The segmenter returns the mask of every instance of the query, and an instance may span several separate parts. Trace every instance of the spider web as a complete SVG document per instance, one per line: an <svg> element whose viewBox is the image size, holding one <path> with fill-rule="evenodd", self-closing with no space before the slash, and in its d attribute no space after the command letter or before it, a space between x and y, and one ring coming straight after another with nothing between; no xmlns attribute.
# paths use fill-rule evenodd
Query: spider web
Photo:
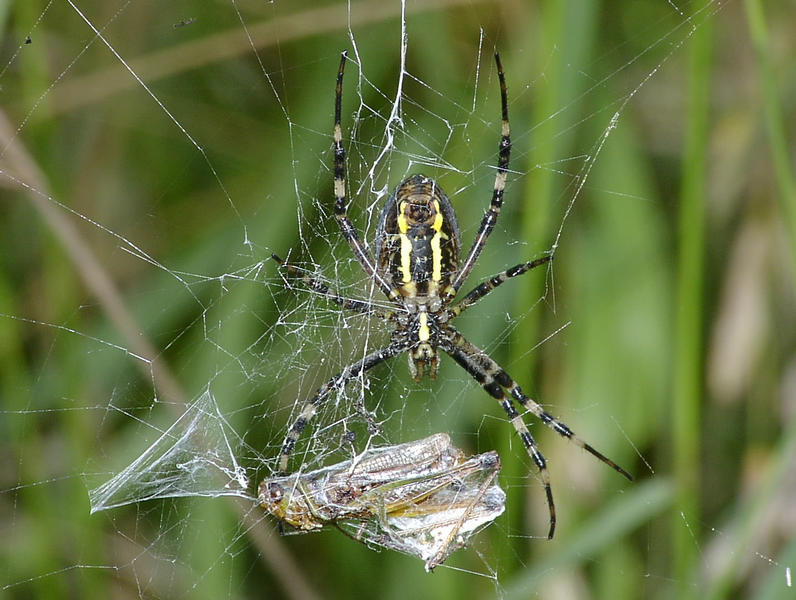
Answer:
<svg viewBox="0 0 796 600"><path fill-rule="evenodd" d="M73 585L136 597L252 596L264 589L296 598L347 592L343 583L332 581L335 553L371 564L371 550L332 533L284 538L255 502L258 481L275 474L285 432L320 385L347 365L390 341L384 322L341 309L278 269L272 252L346 296L389 308L340 235L333 215L331 134L334 80L340 50L350 51L342 98L350 214L364 241L371 244L383 203L399 181L418 171L435 178L453 202L466 251L492 194L500 129L500 95L491 54L500 49L508 84L513 147L504 212L463 292L512 265L555 251L556 264L507 283L455 322L466 336L497 359L531 395L616 462L631 461L655 475L646 447L649 433L620 393L603 395L572 377L578 361L556 367L579 325L577 290L591 288L564 264L594 241L584 220L647 209L656 202L636 180L613 181L603 172L629 138L635 110L649 115L682 62L683 47L722 13L726 3L685 4L655 0L623 17L645 25L625 43L596 55L576 54L579 11L564 15L558 38L540 43L519 37L509 26L514 12L530 20L537 9L447 0L425 4L364 2L298 6L229 0L212 4L184 0L165 7L140 0L111 3L51 0L36 7L14 8L0 69L4 105L0 151L1 184L23 209L9 209L10 284L23 288L32 305L4 304L1 328L21 337L34 365L29 376L8 380L3 409L12 460L3 493L7 538L33 551L58 520L71 523L62 540L94 534L71 554L57 550L6 568L0 586L9 595L62 594ZM570 558L560 552L530 568L527 544L542 544L548 514L538 476L500 409L445 355L438 380L412 383L402 354L330 395L298 442L290 469L308 471L351 458L367 449L446 432L471 453L498 449L505 466L501 481L509 493L506 516L440 568L452 587L473 584L483 595L521 596L522 586L552 581L566 588ZM628 490L589 457L535 426L531 427L550 463L561 521L608 497L621 529L645 524L671 503L672 485L662 477ZM660 293L666 278L656 271L620 308L626 324L646 314L633 308ZM377 563L395 578L426 577L419 563L382 553ZM762 543L748 570L788 568ZM707 564L734 532L728 526L699 554ZM444 30L451 52L426 50L429 40ZM603 343L624 333L608 325L588 338ZM662 345L666 332L659 326L641 348ZM583 553L601 547L583 526ZM656 581L670 576L656 565L645 567ZM35 256L25 258L26 239L35 239ZM576 268L603 273L594 260ZM640 229L624 231L631 238L653 235ZM705 525L682 519L684 532ZM652 378L662 397L663 373ZM584 505L566 497L586 494Z"/></svg>

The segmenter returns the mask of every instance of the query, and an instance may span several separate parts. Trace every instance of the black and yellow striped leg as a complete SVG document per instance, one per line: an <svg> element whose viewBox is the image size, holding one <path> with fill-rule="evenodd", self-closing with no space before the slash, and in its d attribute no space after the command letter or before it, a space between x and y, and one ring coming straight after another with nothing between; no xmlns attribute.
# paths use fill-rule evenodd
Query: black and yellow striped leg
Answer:
<svg viewBox="0 0 796 600"><path fill-rule="evenodd" d="M459 315L508 279L525 273L536 267L544 264L552 260L553 255L548 255L538 259L517 265L483 282L471 291L455 306L448 310L449 318L453 318Z"/></svg>
<svg viewBox="0 0 796 600"><path fill-rule="evenodd" d="M507 390L525 409L533 414L552 430L576 444L621 474L629 480L633 480L632 476L614 462L582 440L565 424L557 419L547 412L537 403L523 393L519 385L487 354L467 340L456 331L453 336L456 345L480 364L485 372L493 377L496 382Z"/></svg>
<svg viewBox="0 0 796 600"><path fill-rule="evenodd" d="M347 214L347 202L345 172L346 155L342 140L341 114L342 96L342 88L344 69L348 54L344 51L341 56L337 79L335 101L335 118L333 131L334 149L334 192L335 200L334 213L342 234L363 269L375 282L391 301L397 301L401 296L377 270L373 259L361 241L357 232Z"/></svg>
<svg viewBox="0 0 796 600"><path fill-rule="evenodd" d="M566 424L557 419L547 412L537 403L523 393L519 385L509 378L507 374L501 370L501 374L508 378L508 383L504 385L512 396L527 410L532 413L546 425L560 435L570 440L622 475L630 481L633 481L633 477L620 466L577 436ZM495 364L498 369L500 368Z"/></svg>
<svg viewBox="0 0 796 600"><path fill-rule="evenodd" d="M289 457L292 452L299 437L317 411L319 407L332 392L343 389L348 382L373 367L402 352L407 348L400 342L394 342L386 347L373 352L367 355L360 360L348 366L318 389L316 393L303 407L298 417L291 426L284 440L280 456L279 469L283 474L287 472Z"/></svg>
<svg viewBox="0 0 796 600"><path fill-rule="evenodd" d="M331 289L325 284L303 272L294 266L286 262L277 255L272 254L272 259L291 274L302 280L308 288L320 295L324 296L333 302L347 309L364 314L378 317L382 319L390 321L395 319L395 313L392 311L386 311L379 308L368 302L348 298L341 296L335 291Z"/></svg>
<svg viewBox="0 0 796 600"><path fill-rule="evenodd" d="M501 136L497 169L492 197L489 208L483 218L472 246L460 269L456 274L444 296L443 302L450 301L469 275L486 243L497 221L502 205L511 148L510 131L508 116L506 83L499 55L495 52L495 58L500 86L501 96L502 121Z"/></svg>
<svg viewBox="0 0 796 600"><path fill-rule="evenodd" d="M546 461L521 416L518 412L511 398L507 396L492 374L487 371L482 363L478 358L467 353L460 347L452 346L442 348L482 386L487 393L497 400L517 432L527 452L536 466L545 492L549 510L550 520L548 539L553 539L556 523L556 514L549 474L546 465Z"/></svg>
<svg viewBox="0 0 796 600"><path fill-rule="evenodd" d="M533 414L554 431L582 448L621 474L629 480L633 480L632 476L621 467L578 437L568 426L551 415L537 403L523 393L519 385L487 354L467 340L450 326L452 345L442 347L448 353L480 383L488 393L500 401L515 428L520 435L527 451L538 467L546 490L551 511L551 538L555 524L555 514L544 459L531 436L523 437L523 433L527 428L519 415L509 412L507 400L501 388L505 388L514 400L518 401L524 409Z"/></svg>

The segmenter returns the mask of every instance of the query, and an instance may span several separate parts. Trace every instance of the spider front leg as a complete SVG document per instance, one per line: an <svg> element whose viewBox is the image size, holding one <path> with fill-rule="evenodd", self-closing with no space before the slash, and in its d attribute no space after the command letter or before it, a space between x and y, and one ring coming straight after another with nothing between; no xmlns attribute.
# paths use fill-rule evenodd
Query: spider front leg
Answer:
<svg viewBox="0 0 796 600"><path fill-rule="evenodd" d="M498 401L518 434L527 452L537 467L545 492L549 510L550 524L548 539L553 539L556 523L556 514L549 474L546 464L546 460L540 451L534 439L516 408L511 398L506 396L505 392L495 381L493 376L486 372L484 368L472 357L458 346L442 347L451 357L483 387L485 391Z"/></svg>
<svg viewBox="0 0 796 600"><path fill-rule="evenodd" d="M568 426L554 417L534 401L523 393L519 385L487 354L467 340L453 328L449 326L450 342L442 347L453 359L478 381L487 393L498 400L521 439L528 453L538 468L546 494L550 513L550 527L548 538L553 538L556 522L555 509L546 462L522 418L516 410L512 398L561 436L570 440L630 480L634 480L630 474L611 460L578 437ZM503 388L512 396L508 398Z"/></svg>
<svg viewBox="0 0 796 600"><path fill-rule="evenodd" d="M367 355L360 360L348 366L319 388L315 395L304 405L298 417L291 426L284 440L280 456L279 469L280 473L286 473L290 456L299 437L322 403L332 392L344 388L348 382L366 371L405 350L405 344L395 341L386 347L373 352Z"/></svg>

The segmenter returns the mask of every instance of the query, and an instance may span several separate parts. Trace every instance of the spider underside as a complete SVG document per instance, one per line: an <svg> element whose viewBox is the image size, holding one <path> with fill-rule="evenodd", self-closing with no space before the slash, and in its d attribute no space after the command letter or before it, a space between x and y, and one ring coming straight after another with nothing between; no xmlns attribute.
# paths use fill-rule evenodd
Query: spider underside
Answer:
<svg viewBox="0 0 796 600"><path fill-rule="evenodd" d="M342 141L341 110L343 75L347 54L343 51L337 76L334 130L334 213L342 234L362 268L395 307L387 311L369 302L342 297L323 283L305 274L273 255L276 261L315 292L348 309L392 322L394 328L389 344L350 364L324 384L304 406L288 431L281 450L279 470L286 473L290 456L300 435L326 398L369 369L403 352L407 353L411 377L418 382L426 373L431 379L437 376L440 349L447 354L478 382L502 407L536 466L545 491L550 515L549 539L554 536L556 514L546 461L515 405L514 400L560 435L567 438L632 481L627 472L574 434L572 430L523 393L520 387L492 358L461 335L450 322L508 279L525 273L552 260L552 254L517 265L481 283L454 305L452 301L472 270L494 227L501 209L511 147L506 86L499 55L495 55L501 95L502 127L497 168L492 198L469 251L462 262L459 231L452 205L434 180L423 175L412 175L399 185L386 202L378 225L375 243L375 260L364 245L348 216L345 175L345 152Z"/></svg>

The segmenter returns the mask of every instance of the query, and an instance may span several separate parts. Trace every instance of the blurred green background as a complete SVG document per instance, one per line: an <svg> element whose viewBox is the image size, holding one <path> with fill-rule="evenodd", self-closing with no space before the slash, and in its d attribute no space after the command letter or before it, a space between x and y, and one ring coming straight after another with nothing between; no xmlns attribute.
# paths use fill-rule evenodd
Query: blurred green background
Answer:
<svg viewBox="0 0 796 600"><path fill-rule="evenodd" d="M401 5L397 2L130 2L0 2L3 42L0 60L0 228L0 596L14 598L424 597L587 598L793 598L786 575L796 564L796 301L796 195L793 178L796 11L790 2L669 2L662 0L535 2L409 1L406 6L407 55L400 117L392 149L384 133L400 77ZM416 558L371 551L333 531L287 538L250 503L221 498L153 500L90 515L86 490L131 462L204 390L211 390L225 419L243 438L240 459L256 480L271 473L290 412L352 355L385 339L381 324L346 316L300 290L285 292L270 253L288 254L361 298L367 287L336 231L331 209L331 130L334 75L342 48L350 50L343 113L354 221L372 237L382 191L417 170L437 178L452 199L467 247L492 193L500 120L492 51L500 50L509 89L513 150L505 211L465 290L490 275L556 247L555 266L510 282L463 316L457 327L498 359L532 397L637 477L633 484L536 423L531 428L548 460L560 520L555 540L546 541L547 508L533 467L498 407L448 358L436 382L411 383L402 357L373 372L365 400L394 444L446 430L467 453L498 449L504 466L500 481L509 494L506 514L430 576ZM332 406L318 424L332 424L351 407Z"/></svg>

